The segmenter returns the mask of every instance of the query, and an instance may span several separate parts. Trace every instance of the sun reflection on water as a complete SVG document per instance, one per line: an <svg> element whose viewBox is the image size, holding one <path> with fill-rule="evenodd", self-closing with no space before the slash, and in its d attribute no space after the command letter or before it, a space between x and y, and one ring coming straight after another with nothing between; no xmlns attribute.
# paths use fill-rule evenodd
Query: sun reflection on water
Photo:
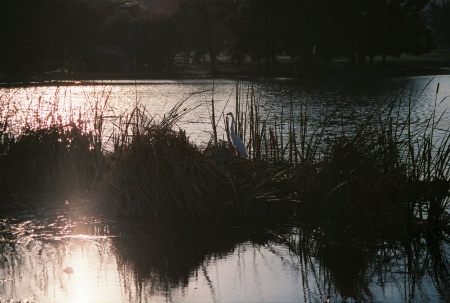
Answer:
<svg viewBox="0 0 450 303"><path fill-rule="evenodd" d="M211 137L212 98L215 103L216 121L221 139L224 134L224 112L235 111L236 82L232 80L197 79L193 80L118 81L114 83L103 81L93 84L83 84L59 86L49 86L0 89L1 118L8 117L9 122L19 128L28 123L30 125L48 125L55 121L65 123L83 121L86 132L94 130L95 117L100 115L104 118L103 131L104 139L109 138L113 126L119 116L128 114L137 103L143 105L151 116L157 118L168 112L178 102L186 98L186 107L195 109L178 124L196 143L207 143ZM414 97L420 95L420 108L417 113L419 119L424 116L428 118L436 99L442 108L446 108L450 100L444 100L450 93L447 75L435 79L425 88L431 77L419 77L412 79L409 86L404 85L405 79L390 79L380 83L376 81L348 81L344 83L325 83L282 81L267 81L243 82L239 87L241 102L243 106L252 91L256 92L255 99L259 104L263 116L269 114L281 117L293 96L296 106L300 102L307 103L311 122L320 122L323 117L321 113L325 107L341 105L343 113L340 118L345 115L382 107L397 95L399 89L412 90L403 92ZM436 95L436 86L439 82L441 87Z"/></svg>
<svg viewBox="0 0 450 303"><path fill-rule="evenodd" d="M379 109L389 104L403 92L402 100L406 103L411 96L415 107L414 120L428 118L437 103L438 109L437 116L450 105L449 76L433 77L416 77L412 79L389 79L382 81L366 81L362 80L326 82L300 81L241 81L239 85L233 80L222 79L218 80L211 79L151 81L118 81L114 83L103 81L73 85L12 88L0 88L0 103L2 107L0 114L3 121L7 117L9 122L20 130L23 125L48 125L55 121L65 123L82 121L87 132L94 130L94 123L100 114L104 119L102 127L105 140L110 136L112 128L119 116L129 114L137 104L142 105L151 116L158 120L178 102L185 100L185 108L196 108L186 116L177 125L187 132L191 139L198 143L207 143L211 137L212 100L214 99L216 120L220 138L224 135L224 112L235 111L236 91L238 89L242 110L246 110L246 103L251 98L259 104L262 117L272 119L269 114L281 119L289 107L289 104L293 97L296 108L300 108L300 104L307 104L310 123L322 122L324 110L332 110L339 105L342 114L336 115L340 118ZM399 114L401 119L405 119L409 112L402 110Z"/></svg>
<svg viewBox="0 0 450 303"><path fill-rule="evenodd" d="M16 219L0 219L0 302L24 300L53 303L66 302L106 303L125 302L304 302L312 303L324 301L328 291L332 291L333 298L337 300L341 291L351 285L346 280L337 285L330 275L336 269L329 258L321 261L318 252L295 253L285 245L270 239L266 233L256 233L252 230L252 238L241 231L225 230L212 230L203 227L171 225L165 222L148 226L139 224L133 225L111 223L109 228L100 226L108 224L87 217L77 218L67 213L53 216L31 216L22 222ZM401 250L397 250L398 259L391 259L389 266L374 259L371 263L363 258L356 258L347 251L334 250L332 255L339 267L369 270L368 276L358 278L373 280L367 286L377 302L407 302L411 295L427 299L431 302L442 302L433 288L431 279L426 277L416 280L417 288L410 289L412 283L403 279L408 265L401 255ZM364 254L363 250L355 249L355 257ZM345 276L335 273L334 280ZM347 264L349 260L355 260L354 264ZM98 227L88 228L89 223ZM45 225L52 226L45 230Z"/></svg>
<svg viewBox="0 0 450 303"><path fill-rule="evenodd" d="M114 256L112 253L109 240L105 238L101 240L97 237L93 237L87 243L86 240L90 238L86 236L78 237L75 234L68 243L69 249L66 253L61 261L62 266L61 271L63 272L59 285L55 287L55 302L84 302L88 303L107 302L121 302L122 294L119 285L117 268L114 265ZM48 265L54 266L52 263Z"/></svg>

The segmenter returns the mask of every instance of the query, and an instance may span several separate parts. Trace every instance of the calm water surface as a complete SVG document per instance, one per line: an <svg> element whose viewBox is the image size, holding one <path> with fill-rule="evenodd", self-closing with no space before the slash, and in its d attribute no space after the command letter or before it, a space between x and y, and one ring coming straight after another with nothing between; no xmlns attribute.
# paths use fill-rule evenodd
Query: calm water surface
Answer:
<svg viewBox="0 0 450 303"><path fill-rule="evenodd" d="M426 120L435 110L438 117L450 106L450 76L399 78L381 80L355 79L314 81L283 79L237 82L233 80L218 80L204 79L188 80L97 82L66 86L46 86L22 88L6 88L0 89L1 116L18 128L27 123L45 125L59 120L66 121L82 119L93 124L96 112L105 118L104 129L105 138L109 138L111 126L118 123L118 117L127 115L138 105L144 107L150 116L158 120L178 103L183 102L179 112L189 111L178 124L197 144L207 143L211 137L212 100L214 100L215 118L219 138L225 138L224 123L224 113L236 111L236 99L240 99L240 111L247 111L252 98L259 104L261 120L273 125L275 120L287 122L291 103L295 113L294 118L298 124L301 110L307 112L311 130L329 114L336 111L331 120L330 136L339 133L348 120L356 116L364 117L370 112L394 108L395 116L404 121L411 112L413 121ZM448 123L448 115L444 115L442 123ZM395 100L395 106L390 105Z"/></svg>
<svg viewBox="0 0 450 303"><path fill-rule="evenodd" d="M313 241L301 250L303 238L290 236L290 232L257 228L225 227L214 228L165 222L150 224L111 222L83 215L70 202L56 201L44 209L26 206L0 218L0 302L27 300L31 302L306 302L323 302L329 293L332 302L418 302L446 302L450 300L448 276L448 245L430 243L404 244L394 243L387 248L340 248L324 249ZM68 86L49 86L0 89L1 118L6 119L18 132L24 124L48 125L55 121L68 121L79 118L92 123L97 113L106 117L105 139L109 128L138 104L144 107L152 117L158 120L178 102L185 100L181 109L193 109L178 123L196 143L203 144L210 140L212 103L214 98L219 137L224 137L224 113L235 110L236 94L244 110L252 92L261 109L261 115L271 121L286 119L286 113L291 105L298 113L306 108L312 125L323 120L324 116L338 108L329 135L338 134L351 117L386 108L394 100L398 100L401 106L397 107L399 120L407 119L410 113L413 121L425 121L435 111L446 129L449 124L447 111L450 100L450 76L408 78L406 79L370 80L295 81L287 79L235 83L231 80L199 79L195 80L85 83Z"/></svg>
<svg viewBox="0 0 450 303"><path fill-rule="evenodd" d="M417 247L396 245L381 249L355 248L322 248L311 242L311 246L297 250L275 236L270 229L234 227L206 227L192 223L156 222L151 224L104 222L88 217L81 216L69 204L57 203L44 209L35 209L21 212L0 220L0 302L17 302L112 302L322 302L330 295L332 302L434 302L448 302L448 281L443 281L433 275L441 273L429 267L439 261L437 256ZM295 244L286 231L281 237ZM301 240L296 243L303 247Z"/></svg>

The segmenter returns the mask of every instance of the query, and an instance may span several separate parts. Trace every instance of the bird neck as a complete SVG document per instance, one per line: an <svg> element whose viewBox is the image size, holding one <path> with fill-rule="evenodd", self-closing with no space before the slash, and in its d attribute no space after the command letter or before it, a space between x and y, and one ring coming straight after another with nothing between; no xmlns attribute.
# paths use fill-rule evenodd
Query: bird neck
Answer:
<svg viewBox="0 0 450 303"><path fill-rule="evenodd" d="M230 131L233 135L235 133L234 131L234 127L235 121L233 115L231 115L231 122Z"/></svg>

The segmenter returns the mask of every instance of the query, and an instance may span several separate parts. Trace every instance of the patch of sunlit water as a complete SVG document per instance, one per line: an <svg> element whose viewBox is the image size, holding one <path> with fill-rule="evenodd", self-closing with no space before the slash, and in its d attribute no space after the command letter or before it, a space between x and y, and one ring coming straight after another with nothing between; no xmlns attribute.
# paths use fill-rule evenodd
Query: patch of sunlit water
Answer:
<svg viewBox="0 0 450 303"><path fill-rule="evenodd" d="M75 224L59 215L53 223L47 218L28 220L21 222L2 219L2 262L0 262L1 291L0 300L28 300L34 302L139 302L143 300L153 302L193 301L208 302L212 299L227 301L231 298L240 298L239 301L253 301L252 297L266 298L277 296L287 302L294 298L295 292L286 292L295 281L289 273L289 266L278 260L283 254L288 254L285 248L282 254L273 253L277 246L258 247L250 242L239 245L229 258L226 254L207 257L201 266L191 273L191 281L184 285L166 285L158 276L164 277L164 272L156 272L138 281L132 264L122 263L120 255L128 252L117 252L117 247L113 244L123 237L131 237L131 241L152 241L154 236L100 235L78 234L75 225L82 225L90 222L79 221ZM233 291L234 296L227 295L228 291ZM281 289L282 283L291 281ZM280 283L278 287L274 289L274 283ZM239 277L234 275L240 271ZM184 254L189 252L179 251Z"/></svg>
<svg viewBox="0 0 450 303"><path fill-rule="evenodd" d="M60 214L53 219L48 215L39 218L35 217L30 220L1 219L1 229L0 248L2 252L2 258L0 262L0 277L4 282L0 284L0 302L7 300L14 302L25 300L32 302L121 302L121 294L119 285L117 269L113 261L114 252L107 237L103 235L76 234L77 226L92 223L92 220L84 221L80 220L76 223Z"/></svg>
<svg viewBox="0 0 450 303"><path fill-rule="evenodd" d="M445 112L450 103L450 76L439 76L435 77L417 77L410 79L366 80L326 81L282 80L241 81L238 86L236 81L204 79L196 80L178 80L116 81L112 83L105 81L99 81L93 84L81 84L70 86L50 86L0 89L1 117L8 120L18 127L27 123L39 125L46 125L58 119L64 122L75 121L80 117L87 123L87 128L92 128L96 114L104 117L104 137L108 138L119 116L129 114L137 104L144 106L150 116L159 119L173 108L179 101L185 100L180 110L193 109L178 124L194 141L201 144L209 141L212 133L211 119L212 115L212 100L214 99L215 119L220 139L225 139L224 122L224 114L230 111L235 112L236 92L240 101L241 111L249 111L248 107L251 101L258 103L260 108L261 122L267 120L271 126L278 119L278 126L287 129L288 114L292 105L297 126L299 124L301 111L307 111L310 127L307 131L314 132L314 126L323 121L326 115L337 110L333 119L329 121L330 128L327 132L330 136L339 134L353 117L364 116L371 112L388 108L393 100L397 99L401 105L399 109L394 107L395 117L404 122L409 116L412 121L425 121L434 113L444 123L450 122Z"/></svg>

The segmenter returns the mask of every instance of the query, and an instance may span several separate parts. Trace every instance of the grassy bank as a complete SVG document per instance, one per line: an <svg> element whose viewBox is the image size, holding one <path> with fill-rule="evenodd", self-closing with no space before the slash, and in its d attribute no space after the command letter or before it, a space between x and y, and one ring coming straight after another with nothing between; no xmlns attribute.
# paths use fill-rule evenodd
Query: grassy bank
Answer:
<svg viewBox="0 0 450 303"><path fill-rule="evenodd" d="M307 104L295 109L292 103L285 116L271 120L260 113L258 93L249 87L244 96L236 94L236 132L245 142L249 158L239 157L228 142L213 139L204 149L194 145L183 130L175 129L176 124L187 112L182 101L162 117L157 119L148 114L145 108L138 104L131 113L118 117L108 143L113 145L113 150L106 151L102 135L102 109L93 121L74 115L68 124L55 119L47 125L26 126L18 133L11 133L7 118L1 122L0 135L0 187L3 205L14 203L17 197L65 196L82 193L84 204L104 215L118 217L175 218L193 218L210 222L288 222L293 225L304 226L358 242L368 236L379 238L399 238L424 233L449 238L449 202L450 132L440 126L441 118L434 114L419 125L409 118L400 122L397 109L411 100L394 100L386 112L370 112L365 119L350 121L350 126L333 138L325 137L325 131L333 117L333 111L317 125L309 125ZM214 119L213 133L218 122Z"/></svg>

